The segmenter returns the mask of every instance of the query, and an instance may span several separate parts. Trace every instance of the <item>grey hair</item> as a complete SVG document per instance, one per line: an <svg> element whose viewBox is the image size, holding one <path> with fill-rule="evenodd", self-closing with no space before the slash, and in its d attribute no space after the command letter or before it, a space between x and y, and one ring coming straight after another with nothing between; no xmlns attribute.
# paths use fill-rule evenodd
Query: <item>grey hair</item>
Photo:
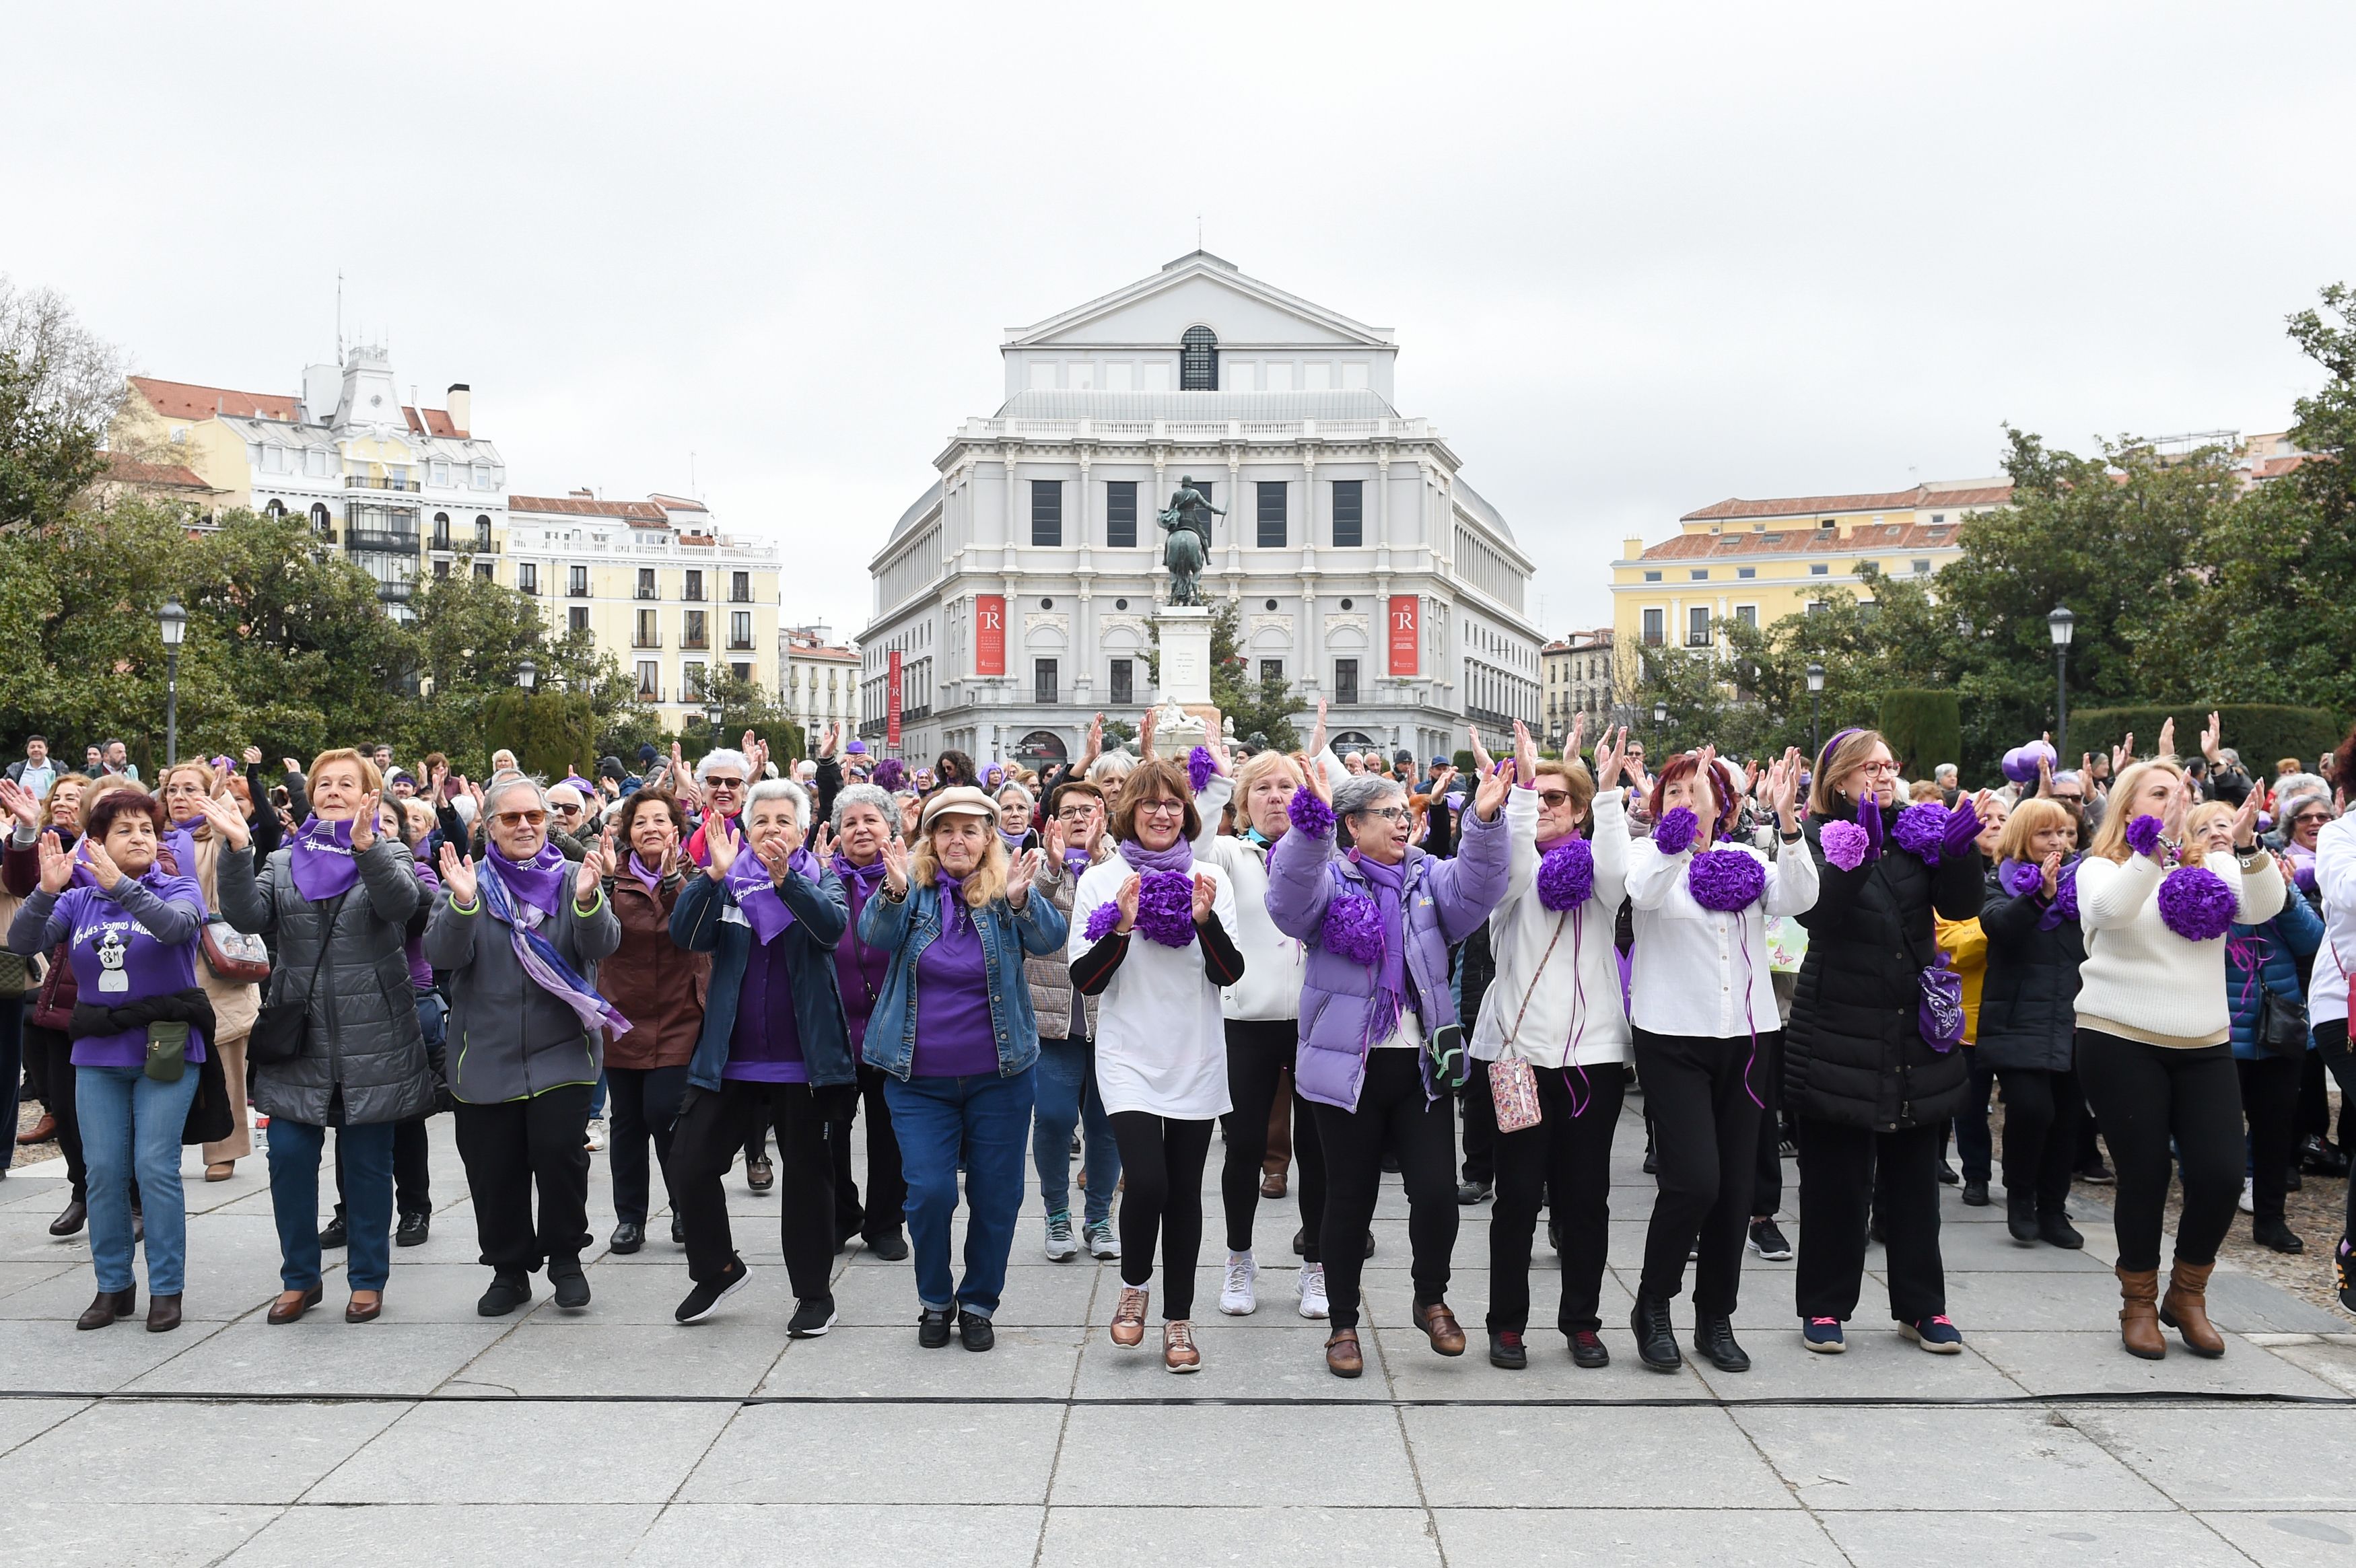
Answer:
<svg viewBox="0 0 2356 1568"><path fill-rule="evenodd" d="M1021 796L1026 806L1035 810L1037 804L1036 798L1031 791L1018 780L1004 776L992 793L991 799L1002 803L1002 796L1011 791Z"/></svg>
<svg viewBox="0 0 2356 1568"><path fill-rule="evenodd" d="M841 832L847 811L853 806L868 805L880 813L888 827L896 829L898 809L893 796L879 787L870 784L857 784L844 786L835 796L830 820L831 827L838 835Z"/></svg>
<svg viewBox="0 0 2356 1568"><path fill-rule="evenodd" d="M705 783L712 768L717 764L733 764L740 774L750 776L752 770L749 759L741 752L726 748L718 748L705 753L696 765L695 781L700 785Z"/></svg>
<svg viewBox="0 0 2356 1568"><path fill-rule="evenodd" d="M2329 784L2319 775L2311 773L2302 772L2277 778L2273 787L2278 800L2296 795L2315 795L2329 799L2331 793Z"/></svg>
<svg viewBox="0 0 2356 1568"><path fill-rule="evenodd" d="M1111 752L1101 754L1089 765L1087 774L1088 782L1101 785L1108 780L1116 783L1124 781L1136 765L1135 759L1123 752Z"/></svg>
<svg viewBox="0 0 2356 1568"><path fill-rule="evenodd" d="M2331 797L2319 789L2301 789L2280 792L2277 796L2277 823L2285 830L2305 806L2310 804L2320 804L2329 808Z"/></svg>
<svg viewBox="0 0 2356 1568"><path fill-rule="evenodd" d="M1350 776L1334 788L1332 805L1337 817L1344 817L1379 806L1389 796L1396 795L1404 800L1407 792L1397 780L1379 774L1364 773Z"/></svg>
<svg viewBox="0 0 2356 1568"><path fill-rule="evenodd" d="M496 814L498 802L504 795L518 787L530 788L535 795L541 809L544 812L549 809L548 791L542 782L536 777L514 771L504 771L494 775L484 789L482 798L484 810L487 814Z"/></svg>
<svg viewBox="0 0 2356 1568"><path fill-rule="evenodd" d="M766 778L752 785L747 795L744 811L748 816L755 805L762 802L781 799L792 801L797 826L807 830L810 825L811 807L808 793L797 782L781 778Z"/></svg>

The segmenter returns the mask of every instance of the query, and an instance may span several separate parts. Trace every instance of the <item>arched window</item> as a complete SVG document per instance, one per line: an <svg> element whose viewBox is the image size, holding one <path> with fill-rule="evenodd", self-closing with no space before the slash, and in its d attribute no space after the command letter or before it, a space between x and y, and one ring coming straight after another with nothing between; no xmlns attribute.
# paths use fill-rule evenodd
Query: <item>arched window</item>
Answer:
<svg viewBox="0 0 2356 1568"><path fill-rule="evenodd" d="M1216 390L1218 387L1216 359L1216 340L1215 333L1205 325L1188 328L1183 336L1181 359L1181 389Z"/></svg>
<svg viewBox="0 0 2356 1568"><path fill-rule="evenodd" d="M450 519L448 513L437 511L433 519L431 548L437 550L447 550L451 548Z"/></svg>
<svg viewBox="0 0 2356 1568"><path fill-rule="evenodd" d="M487 550L492 543L491 522L487 515L478 515L475 519L474 527L475 536L474 543L477 550Z"/></svg>
<svg viewBox="0 0 2356 1568"><path fill-rule="evenodd" d="M285 515L286 509L282 500L273 497L268 504L265 509L268 516L273 518L281 517Z"/></svg>
<svg viewBox="0 0 2356 1568"><path fill-rule="evenodd" d="M310 520L315 532L324 535L330 530L331 516L327 507L324 503L315 503L310 509Z"/></svg>

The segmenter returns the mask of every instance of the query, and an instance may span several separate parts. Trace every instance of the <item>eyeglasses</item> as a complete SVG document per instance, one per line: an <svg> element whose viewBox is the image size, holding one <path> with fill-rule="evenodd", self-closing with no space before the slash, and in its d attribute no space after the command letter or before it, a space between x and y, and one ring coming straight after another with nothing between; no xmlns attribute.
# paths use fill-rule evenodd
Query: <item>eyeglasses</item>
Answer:
<svg viewBox="0 0 2356 1568"><path fill-rule="evenodd" d="M1073 824L1081 824L1091 820L1098 814L1094 806L1066 808L1055 813L1057 821Z"/></svg>
<svg viewBox="0 0 2356 1568"><path fill-rule="evenodd" d="M513 827L525 826L537 827L543 825L547 818L547 813L536 810L496 813L494 818L501 827Z"/></svg>
<svg viewBox="0 0 2356 1568"><path fill-rule="evenodd" d="M1866 762L1858 765L1858 772L1869 774L1884 774L1894 775L1900 771L1897 763L1893 761Z"/></svg>
<svg viewBox="0 0 2356 1568"><path fill-rule="evenodd" d="M1369 808L1355 815L1376 817L1393 824L1405 824L1411 819L1411 810L1405 806L1390 806L1379 808Z"/></svg>
<svg viewBox="0 0 2356 1568"><path fill-rule="evenodd" d="M2082 803L2083 799L2083 794L2056 792L2048 798L2059 801L2076 803Z"/></svg>
<svg viewBox="0 0 2356 1568"><path fill-rule="evenodd" d="M1164 798L1139 802L1135 809L1139 816L1183 816L1185 808L1183 803Z"/></svg>
<svg viewBox="0 0 2356 1568"><path fill-rule="evenodd" d="M1549 810L1558 809L1570 803L1573 797L1568 791L1539 791L1537 796L1542 807Z"/></svg>

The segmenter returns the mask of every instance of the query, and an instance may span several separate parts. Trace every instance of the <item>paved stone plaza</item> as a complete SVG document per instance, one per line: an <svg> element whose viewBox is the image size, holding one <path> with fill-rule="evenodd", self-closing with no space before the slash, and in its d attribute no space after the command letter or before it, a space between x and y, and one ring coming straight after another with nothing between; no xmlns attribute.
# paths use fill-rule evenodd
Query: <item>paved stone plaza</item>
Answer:
<svg viewBox="0 0 2356 1568"><path fill-rule="evenodd" d="M687 1283L681 1252L659 1238L634 1258L594 1257L591 1310L567 1317L549 1305L493 1323L473 1314L484 1284L447 1117L433 1122L438 1218L429 1244L399 1253L381 1322L347 1328L337 1272L321 1311L286 1329L263 1325L278 1262L262 1158L218 1186L193 1179L186 1327L151 1337L136 1322L80 1334L70 1324L93 1291L85 1243L44 1233L64 1194L51 1166L20 1168L0 1193L0 1564L620 1563L1068 1564L1920 1563L2356 1563L2356 1324L2243 1275L2218 1275L2211 1308L2232 1344L2223 1360L2133 1361L2117 1348L2106 1216L2080 1196L2087 1253L2012 1244L1997 1209L1965 1210L1946 1191L1950 1303L1970 1347L1960 1358L1930 1357L1886 1330L1877 1276L1840 1358L1804 1353L1791 1317L1791 1266L1748 1259L1739 1328L1758 1366L1747 1376L1639 1368L1624 1328L1651 1193L1633 1115L1621 1131L1605 1326L1615 1365L1579 1372L1549 1328L1533 1334L1530 1371L1498 1372L1482 1356L1488 1206L1464 1211L1451 1300L1474 1343L1462 1360L1438 1359L1410 1328L1405 1201L1391 1181L1368 1273L1368 1375L1350 1384L1323 1371L1322 1328L1293 1313L1292 1200L1262 1205L1260 1311L1247 1319L1217 1316L1216 1146L1208 1177L1198 1376L1164 1374L1157 1345L1123 1352L1106 1337L1118 1266L1044 1260L1034 1202L1026 1213L993 1353L918 1349L910 1269L851 1253L838 1266L839 1327L821 1339L789 1343L772 1200L729 1182L754 1284L700 1328L669 1320ZM1553 1259L1540 1247L1534 1317L1551 1324ZM592 1208L601 1236L612 1221L600 1157Z"/></svg>

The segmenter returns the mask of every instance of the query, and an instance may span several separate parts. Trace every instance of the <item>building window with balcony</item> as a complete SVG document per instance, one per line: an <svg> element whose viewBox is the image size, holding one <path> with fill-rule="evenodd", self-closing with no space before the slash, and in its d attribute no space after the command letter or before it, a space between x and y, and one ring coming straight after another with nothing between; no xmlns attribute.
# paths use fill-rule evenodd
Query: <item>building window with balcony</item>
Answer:
<svg viewBox="0 0 2356 1568"><path fill-rule="evenodd" d="M1648 646L1659 646L1664 643L1665 611L1659 608L1646 608L1642 613L1642 641Z"/></svg>
<svg viewBox="0 0 2356 1568"><path fill-rule="evenodd" d="M1060 547L1062 541L1061 482L1055 480L1033 480L1031 484L1031 544L1035 547Z"/></svg>
<svg viewBox="0 0 2356 1568"><path fill-rule="evenodd" d="M701 662L691 661L683 664L680 699L686 702L701 702L704 697L706 666Z"/></svg>
<svg viewBox="0 0 2356 1568"><path fill-rule="evenodd" d="M698 568L684 571L684 583L681 597L688 602L700 603L704 601L706 597L703 589L703 571Z"/></svg>
<svg viewBox="0 0 2356 1568"><path fill-rule="evenodd" d="M451 548L450 521L447 512L436 512L433 518L431 549L447 551Z"/></svg>
<svg viewBox="0 0 2356 1568"><path fill-rule="evenodd" d="M1709 612L1705 607L1693 607L1688 610L1687 646L1709 646L1711 640L1709 627Z"/></svg>
<svg viewBox="0 0 2356 1568"><path fill-rule="evenodd" d="M472 563L473 573L478 579L484 581L494 581L495 570L493 563L478 561Z"/></svg>
<svg viewBox="0 0 2356 1568"><path fill-rule="evenodd" d="M691 610L684 613L684 622L681 646L701 649L708 646L707 611Z"/></svg>
<svg viewBox="0 0 2356 1568"><path fill-rule="evenodd" d="M445 560L435 560L434 564L434 574L436 579L446 580L449 575L449 562Z"/></svg>
<svg viewBox="0 0 2356 1568"><path fill-rule="evenodd" d="M641 568L637 571L636 598L642 600L655 600L658 596L655 570L651 568Z"/></svg>
<svg viewBox="0 0 2356 1568"><path fill-rule="evenodd" d="M1209 327L1198 325L1188 329L1181 338L1180 390L1218 390L1216 336Z"/></svg>
<svg viewBox="0 0 2356 1568"><path fill-rule="evenodd" d="M1256 512L1258 529L1258 543L1260 548L1284 549L1288 541L1287 483L1280 482L1258 482Z"/></svg>
<svg viewBox="0 0 2356 1568"><path fill-rule="evenodd" d="M1281 681L1284 677L1283 661L1280 658L1264 658L1258 661L1259 680L1264 687Z"/></svg>
<svg viewBox="0 0 2356 1568"><path fill-rule="evenodd" d="M1363 482L1358 480L1333 481L1332 497L1332 544L1337 548L1361 548L1364 541L1363 511Z"/></svg>
<svg viewBox="0 0 2356 1568"><path fill-rule="evenodd" d="M1109 671L1110 701L1117 706L1127 707L1134 702L1133 661L1126 658L1117 658L1110 661Z"/></svg>
<svg viewBox="0 0 2356 1568"><path fill-rule="evenodd" d="M650 610L640 610L636 613L633 645L637 648L655 648L660 645L657 612Z"/></svg>
<svg viewBox="0 0 2356 1568"><path fill-rule="evenodd" d="M1137 483L1132 481L1107 483L1106 544L1108 548L1134 548L1137 544Z"/></svg>
<svg viewBox="0 0 2356 1568"><path fill-rule="evenodd" d="M315 503L310 509L310 520L314 533L325 538L332 538L332 516L327 507L323 503Z"/></svg>
<svg viewBox="0 0 2356 1568"><path fill-rule="evenodd" d="M661 698L659 661L643 660L637 663L637 696L641 701L659 701Z"/></svg>
<svg viewBox="0 0 2356 1568"><path fill-rule="evenodd" d="M524 593L537 595L539 592L536 563L518 563L518 590Z"/></svg>
<svg viewBox="0 0 2356 1568"><path fill-rule="evenodd" d="M1057 700L1058 662L1053 658L1034 659L1033 701L1038 704L1053 706Z"/></svg>
<svg viewBox="0 0 2356 1568"><path fill-rule="evenodd" d="M1333 667L1333 702L1338 705L1354 705L1359 701L1359 661L1355 658L1336 658Z"/></svg>
<svg viewBox="0 0 2356 1568"><path fill-rule="evenodd" d="M750 571L735 571L731 574L730 599L732 603L747 603L752 602Z"/></svg>
<svg viewBox="0 0 2356 1568"><path fill-rule="evenodd" d="M580 565L568 567L568 597L588 597L590 593L588 567Z"/></svg>
<svg viewBox="0 0 2356 1568"><path fill-rule="evenodd" d="M589 629L589 613L587 608L583 606L574 606L568 610L568 630L573 633L586 633Z"/></svg>
<svg viewBox="0 0 2356 1568"><path fill-rule="evenodd" d="M749 611L731 612L730 645L731 650L749 650L754 646L753 616Z"/></svg>
<svg viewBox="0 0 2356 1568"><path fill-rule="evenodd" d="M491 521L488 516L478 514L474 520L474 549L487 552L492 547Z"/></svg>

